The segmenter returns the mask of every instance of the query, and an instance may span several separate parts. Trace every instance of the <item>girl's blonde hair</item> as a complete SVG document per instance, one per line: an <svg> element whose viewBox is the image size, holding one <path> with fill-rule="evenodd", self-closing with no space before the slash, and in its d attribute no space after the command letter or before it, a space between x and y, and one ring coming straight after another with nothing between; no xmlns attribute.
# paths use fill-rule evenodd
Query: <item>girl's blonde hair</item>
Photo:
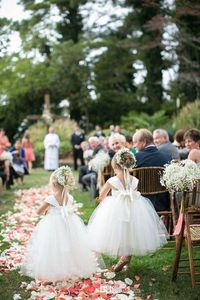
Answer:
<svg viewBox="0 0 200 300"><path fill-rule="evenodd" d="M73 189L75 184L75 180L72 172L70 167L68 166L63 166L57 169L51 174L50 179L50 184L57 183L62 187L68 190L69 191Z"/></svg>
<svg viewBox="0 0 200 300"><path fill-rule="evenodd" d="M57 184L57 188L60 189L61 189L63 202L65 205L67 198L68 200L68 195L69 191L73 189L75 184L75 180L72 172L70 167L68 166L62 166L54 171L51 175L50 178L50 184L56 186Z"/></svg>
<svg viewBox="0 0 200 300"><path fill-rule="evenodd" d="M127 169L134 168L136 165L136 159L133 153L127 148L123 148L118 151L117 152L114 156L111 163L112 163L112 166L116 166L121 169Z"/></svg>

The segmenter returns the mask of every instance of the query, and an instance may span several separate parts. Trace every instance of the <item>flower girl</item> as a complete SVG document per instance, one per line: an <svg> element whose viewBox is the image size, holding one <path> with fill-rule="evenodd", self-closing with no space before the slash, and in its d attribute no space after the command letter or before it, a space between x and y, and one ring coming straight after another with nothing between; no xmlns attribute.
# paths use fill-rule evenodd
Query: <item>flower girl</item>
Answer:
<svg viewBox="0 0 200 300"><path fill-rule="evenodd" d="M63 166L54 171L50 178L50 185L51 183L53 193L46 198L44 202L38 210L39 214L46 214L38 224L30 239L25 255L25 258L21 269L23 274L39 280L52 282L61 281L71 278L85 278L91 276L96 270L96 260L87 242L85 226L81 219L74 213L73 206L73 197L68 193L74 187L74 178L71 169L67 166Z"/></svg>
<svg viewBox="0 0 200 300"><path fill-rule="evenodd" d="M152 252L158 249L167 242L168 233L163 223L158 216L149 199L145 198L137 190L138 180L136 177L129 175L129 168L133 168L135 164L135 157L127 148L123 148L115 154L112 160L112 166L116 175L107 180L100 193L99 200L100 204L93 213L88 224L88 229L89 237L92 243L92 249L100 253L104 253L113 256L121 256L121 257L117 264L112 267L113 271L117 272L127 267L131 259L131 255L135 255L142 256ZM112 189L112 195L107 197L107 193Z"/></svg>

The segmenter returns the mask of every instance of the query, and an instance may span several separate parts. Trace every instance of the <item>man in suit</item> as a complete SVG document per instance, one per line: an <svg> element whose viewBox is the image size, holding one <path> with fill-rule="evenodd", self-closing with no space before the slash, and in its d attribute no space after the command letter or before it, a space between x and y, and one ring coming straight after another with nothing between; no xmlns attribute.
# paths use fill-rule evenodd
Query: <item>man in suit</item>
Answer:
<svg viewBox="0 0 200 300"><path fill-rule="evenodd" d="M78 168L78 164L77 162L79 158L81 162L81 165L84 165L83 152L82 147L81 149L81 144L85 139L84 135L81 130L79 126L77 124L75 127L75 130L71 137L71 142L73 149L73 154L74 166L74 170L77 170Z"/></svg>
<svg viewBox="0 0 200 300"><path fill-rule="evenodd" d="M167 131L163 129L156 129L153 131L153 135L154 143L159 150L161 152L167 154L171 156L171 159L178 160L180 160L180 156L177 147L171 143L169 139L169 135Z"/></svg>
<svg viewBox="0 0 200 300"><path fill-rule="evenodd" d="M135 155L136 157L136 161L137 167L147 167L156 166L163 167L166 163L170 162L171 158L170 155L167 155L159 151L153 142L153 136L151 132L147 129L140 129L136 131L136 132L133 136L133 146L136 148L137 152ZM146 195L147 198L149 198L153 205L156 211L160 211L169 209L169 194L167 193L162 193L164 194L156 195Z"/></svg>

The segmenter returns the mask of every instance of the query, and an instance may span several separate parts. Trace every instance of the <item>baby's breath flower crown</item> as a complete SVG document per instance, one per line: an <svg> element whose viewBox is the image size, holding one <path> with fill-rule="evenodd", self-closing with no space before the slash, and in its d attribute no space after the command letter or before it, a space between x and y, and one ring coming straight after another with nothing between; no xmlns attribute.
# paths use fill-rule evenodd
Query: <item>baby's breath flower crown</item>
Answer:
<svg viewBox="0 0 200 300"><path fill-rule="evenodd" d="M63 166L57 169L53 172L52 177L53 180L58 182L61 186L65 187L69 190L72 190L75 184L75 180L72 172L70 167L68 166Z"/></svg>
<svg viewBox="0 0 200 300"><path fill-rule="evenodd" d="M117 152L114 157L115 157L117 164L121 166L123 168L128 168L126 169L133 168L136 166L136 159L133 153L127 148L123 148L118 151Z"/></svg>

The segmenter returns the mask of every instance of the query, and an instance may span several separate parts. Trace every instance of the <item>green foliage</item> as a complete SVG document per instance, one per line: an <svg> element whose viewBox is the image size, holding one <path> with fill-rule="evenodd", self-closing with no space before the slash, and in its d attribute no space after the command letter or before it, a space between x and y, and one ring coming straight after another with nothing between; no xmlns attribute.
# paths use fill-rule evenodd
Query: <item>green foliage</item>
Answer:
<svg viewBox="0 0 200 300"><path fill-rule="evenodd" d="M179 114L176 117L175 116L173 121L174 127L176 130L181 128L185 129L194 128L200 128L200 100L196 100L195 102L191 102L189 103L180 110Z"/></svg>
<svg viewBox="0 0 200 300"><path fill-rule="evenodd" d="M177 40L179 41L179 45L176 52L179 64L179 70L177 78L174 83L178 91L182 101L187 101L185 102L194 101L199 97L200 91L199 71L200 67L200 57L199 38L200 12L199 7L196 0L180 0L176 2L176 25L178 29L176 36Z"/></svg>
<svg viewBox="0 0 200 300"><path fill-rule="evenodd" d="M44 35L42 32L53 31L57 33L56 39L62 42L69 40L71 40L75 43L78 42L81 35L83 26L82 21L82 16L79 7L88 0L71 0L67 1L59 0L54 1L50 0L44 0L39 3L35 0L31 1L24 0L20 0L19 3L23 4L25 11L29 11L31 14L30 18L17 23L16 27L17 27L21 34L25 48L30 51L32 48L39 49L41 54L46 55L47 59L51 57L51 47L52 43L51 38L51 34ZM49 21L50 15L52 15L52 7L57 8L60 18L53 22ZM32 29L30 32L30 28Z"/></svg>
<svg viewBox="0 0 200 300"><path fill-rule="evenodd" d="M0 115L1 125L6 131L10 139L12 139L18 127L22 121L24 119L30 114L42 114L43 104L43 100L45 92L48 86L47 81L47 75L46 77L47 70L44 63L40 63L34 64L31 59L19 59L19 55L14 55L0 60L0 68L2 71L0 73L1 91L0 96L4 96L5 100L0 107Z"/></svg>
<svg viewBox="0 0 200 300"><path fill-rule="evenodd" d="M61 100L62 99L68 99L70 103L70 114L73 119L79 120L83 114L87 116L89 108L91 104L91 99L89 96L89 90L87 86L89 78L89 71L88 66L83 62L85 61L84 46L82 43L74 44L70 41L63 43L58 45L54 47L54 51L52 55L51 62L49 67L49 71L47 75L49 79L49 85L51 88L52 98Z"/></svg>
<svg viewBox="0 0 200 300"><path fill-rule="evenodd" d="M4 55L6 53L9 41L10 41L8 36L10 32L9 25L11 23L10 20L9 20L5 18L0 18L0 57L1 59Z"/></svg>
<svg viewBox="0 0 200 300"><path fill-rule="evenodd" d="M140 107L134 95L135 93L135 87L133 84L133 78L134 69L132 63L134 59L134 55L130 49L126 49L121 46L125 40L113 37L108 40L110 41L104 40L103 42L107 48L97 60L96 58L96 63L94 63L94 72L96 75L91 83L94 85L97 98L93 101L93 105L91 109L91 119L92 123L98 123L102 125L110 120L115 123L119 122L121 115L125 114L134 106ZM118 62L120 57L120 63Z"/></svg>
<svg viewBox="0 0 200 300"><path fill-rule="evenodd" d="M44 101L44 95L47 91L51 96L51 107L52 113L59 113L58 103L64 99L68 99L70 103L69 111L72 118L80 122L84 117L87 129L97 123L103 125L111 123L119 123L121 116L126 116L129 111L143 112L151 115L158 110L165 110L169 116L173 116L174 102L162 101L165 97L162 72L172 66L179 66L176 79L169 87L168 93L172 99L180 98L182 104L192 101L199 95L199 63L198 28L199 12L195 0L187 0L175 1L174 9L167 1L159 0L134 1L126 0L123 4L119 1L111 1L115 4L130 8L126 17L113 15L110 22L121 21L121 26L113 29L109 22L105 26L105 30L91 28L83 33L83 26L87 21L80 13L80 7L92 1L82 0L45 0L41 1L31 0L19 0L19 4L23 5L25 11L30 12L30 18L20 21L12 22L4 18L0 18L0 53L1 57L0 62L0 121L10 139L15 135L17 129L22 121L27 115L34 114L41 115ZM18 31L22 40L22 51L10 55L7 51L10 30ZM166 27L172 24L179 29L170 31L169 40L163 40ZM60 16L55 22L51 20L53 8L56 8ZM146 72L141 82L135 82L141 70ZM150 122L145 118L138 123L144 126Z"/></svg>
<svg viewBox="0 0 200 300"><path fill-rule="evenodd" d="M144 78L142 83L139 84L136 93L137 99L146 98L145 106L143 111L147 112L151 114L155 111L155 106L157 110L161 109L162 101L162 71L165 67L165 59L163 58L161 53L163 49L162 40L163 26L164 28L165 20L164 13L162 5L162 1L142 1L138 0L134 1L126 0L126 4L132 8L132 9L125 19L123 26L125 32L129 33L127 40L127 46L138 51L135 56L135 60L139 60L147 74Z"/></svg>
<svg viewBox="0 0 200 300"><path fill-rule="evenodd" d="M146 113L142 113L138 114L138 113L134 111L130 112L127 116L123 116L121 119L121 125L125 128L131 133L133 133L136 129L143 128L148 128L149 130L153 130L157 128L166 128L167 126L168 117L166 116L166 112L163 110L159 110L161 111L156 112L152 115L150 115Z"/></svg>

